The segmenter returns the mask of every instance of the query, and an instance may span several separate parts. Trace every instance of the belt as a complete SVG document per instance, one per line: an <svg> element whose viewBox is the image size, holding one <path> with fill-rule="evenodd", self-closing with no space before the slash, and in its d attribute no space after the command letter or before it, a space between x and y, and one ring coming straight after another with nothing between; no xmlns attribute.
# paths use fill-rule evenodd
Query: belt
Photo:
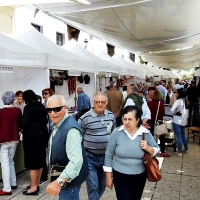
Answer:
<svg viewBox="0 0 200 200"><path fill-rule="evenodd" d="M106 155L104 154L106 153L98 154L94 153L90 151L87 149L84 150L91 154L95 156L101 157Z"/></svg>

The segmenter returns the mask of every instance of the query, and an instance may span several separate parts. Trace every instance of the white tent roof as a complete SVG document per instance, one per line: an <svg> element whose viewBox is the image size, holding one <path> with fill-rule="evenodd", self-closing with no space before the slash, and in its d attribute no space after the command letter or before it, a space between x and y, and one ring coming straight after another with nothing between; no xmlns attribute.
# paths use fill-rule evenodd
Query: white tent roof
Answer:
<svg viewBox="0 0 200 200"><path fill-rule="evenodd" d="M34 29L29 31L17 39L20 41L26 44L39 50L41 50L47 53L48 55L48 67L53 69L57 69L74 70L88 72L95 72L95 63L87 60L76 55L63 49L51 41L43 35L36 30Z"/></svg>
<svg viewBox="0 0 200 200"><path fill-rule="evenodd" d="M44 51L35 49L20 42L5 35L0 33L0 63L1 65L16 66L36 67L39 67L46 68L47 64L47 57L45 52Z"/></svg>
<svg viewBox="0 0 200 200"><path fill-rule="evenodd" d="M158 66L166 68L174 68L189 69L193 67L197 67L197 61L199 61L199 49L198 53L191 56L187 55L182 57L181 54L187 52L186 48L192 46L199 46L200 42L200 31L198 26L200 15L199 10L200 4L199 0L186 1L176 0L171 1L167 0L136 0L132 1L128 0L111 0L107 1L99 0L89 0L92 5L81 5L76 2L64 3L40 4L37 6L47 14L58 18L75 27L99 38L110 44L126 49L131 52L138 54L140 52L143 58L148 62L152 62L154 66ZM155 54L153 62L151 52L164 52ZM183 49L181 50L169 53L170 50ZM165 57L164 55L170 55L168 54L174 55ZM156 62L158 58L160 62Z"/></svg>
<svg viewBox="0 0 200 200"><path fill-rule="evenodd" d="M122 65L124 65L122 66L126 69L124 70L128 70L130 76L135 76L140 78L144 78L144 71L138 70L134 67L134 65L130 63L123 58L119 56L115 56L117 55L113 56L114 59Z"/></svg>
<svg viewBox="0 0 200 200"><path fill-rule="evenodd" d="M83 47L74 40L73 39L69 41L64 45L62 46L63 48L68 50L74 54L80 56L80 57L88 60L92 62L95 62L95 71L98 72L111 72L117 74L121 73L120 72L120 66L119 66L114 63L108 62L95 55Z"/></svg>
<svg viewBox="0 0 200 200"><path fill-rule="evenodd" d="M152 70L147 67L145 66L147 65L144 65L138 62L136 62L136 65L140 67L141 69L145 70L145 75L149 77L153 76L152 77L154 76L154 74L153 70ZM132 61L129 59L127 59L130 63ZM129 61L129 60L130 60L131 61Z"/></svg>
<svg viewBox="0 0 200 200"><path fill-rule="evenodd" d="M135 74L136 72L135 76L140 78L143 79L145 78L145 70L142 69L137 66L133 61L129 59L125 59L125 61L127 61L131 66L131 68L135 69Z"/></svg>
<svg viewBox="0 0 200 200"><path fill-rule="evenodd" d="M114 64L118 67L120 67L120 73L118 74L123 75L129 75L129 71L128 68L124 67L122 66L124 65L122 65L106 53L102 51L102 52L99 53L98 56L110 63L113 64Z"/></svg>

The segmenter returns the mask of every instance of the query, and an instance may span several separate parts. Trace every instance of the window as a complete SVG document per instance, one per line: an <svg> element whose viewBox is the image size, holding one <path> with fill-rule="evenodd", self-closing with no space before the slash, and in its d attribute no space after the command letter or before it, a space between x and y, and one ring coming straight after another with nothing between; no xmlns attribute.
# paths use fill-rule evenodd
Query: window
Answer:
<svg viewBox="0 0 200 200"><path fill-rule="evenodd" d="M32 26L41 33L43 33L43 27L39 25L32 23L31 24Z"/></svg>
<svg viewBox="0 0 200 200"><path fill-rule="evenodd" d="M56 44L60 46L64 45L65 43L65 34L64 34L57 32L56 33Z"/></svg>

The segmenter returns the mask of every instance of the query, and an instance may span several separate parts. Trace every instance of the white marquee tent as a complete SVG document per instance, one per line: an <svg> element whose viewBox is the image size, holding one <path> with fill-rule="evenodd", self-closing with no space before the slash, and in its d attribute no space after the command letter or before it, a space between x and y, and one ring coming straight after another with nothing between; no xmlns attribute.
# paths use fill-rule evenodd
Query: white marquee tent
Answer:
<svg viewBox="0 0 200 200"><path fill-rule="evenodd" d="M92 62L95 62L95 71L93 72L98 72L99 74L103 72L103 73L108 72L110 72L118 75L120 72L120 66L114 63L108 62L95 55L83 47L74 40L72 39L64 45L63 44L63 48L68 50L72 53L79 56Z"/></svg>
<svg viewBox="0 0 200 200"><path fill-rule="evenodd" d="M53 69L72 70L76 71L74 70L85 72L95 72L95 62L90 61L76 55L70 52L65 50L57 45L40 33L37 30L33 29L18 38L19 41L25 44L35 48L39 50L41 50L47 53L48 57L48 68Z"/></svg>
<svg viewBox="0 0 200 200"><path fill-rule="evenodd" d="M120 66L120 73L118 74L123 75L130 75L129 69L126 67L125 67L118 62L106 53L102 51L103 52L101 52L97 55L108 62L113 63L114 63L119 66Z"/></svg>
<svg viewBox="0 0 200 200"><path fill-rule="evenodd" d="M129 72L130 77L131 76L135 76L139 78L144 78L145 76L144 70L137 69L134 65L130 63L123 58L119 56L115 55L112 57L119 63L125 67L128 68Z"/></svg>
<svg viewBox="0 0 200 200"><path fill-rule="evenodd" d="M41 95L41 90L46 87L46 72L45 68L47 67L47 63L46 54L42 51L32 48L20 42L0 33L0 42L1 40L0 47L0 83L1 87L0 92L0 97L6 91L11 91L15 92L19 90L23 91L28 89L32 89L35 93ZM12 67L13 71L9 72L4 70L7 67ZM0 101L0 107L4 106L3 105L2 101Z"/></svg>

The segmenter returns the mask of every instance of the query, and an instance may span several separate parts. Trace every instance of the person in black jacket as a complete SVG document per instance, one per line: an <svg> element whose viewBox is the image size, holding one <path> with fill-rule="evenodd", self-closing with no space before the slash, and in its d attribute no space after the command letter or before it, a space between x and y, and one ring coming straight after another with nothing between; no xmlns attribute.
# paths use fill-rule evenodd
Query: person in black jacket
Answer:
<svg viewBox="0 0 200 200"><path fill-rule="evenodd" d="M38 195L39 189L39 184L42 171L44 164L46 161L46 148L48 144L48 132L46 124L48 123L46 112L44 105L37 101L37 97L35 93L31 90L28 90L23 93L23 97L26 104L21 121L20 126L23 130L23 140L24 156L24 160L25 168L29 169L30 171L31 185L26 188L23 192L24 195Z"/></svg>
<svg viewBox="0 0 200 200"><path fill-rule="evenodd" d="M199 113L199 99L198 101L199 96L199 92L198 88L197 88L194 80L191 81L191 85L186 91L186 95L188 98L189 104L190 102L189 108L189 112L188 123L189 127L191 125L192 113L193 108L195 113Z"/></svg>

